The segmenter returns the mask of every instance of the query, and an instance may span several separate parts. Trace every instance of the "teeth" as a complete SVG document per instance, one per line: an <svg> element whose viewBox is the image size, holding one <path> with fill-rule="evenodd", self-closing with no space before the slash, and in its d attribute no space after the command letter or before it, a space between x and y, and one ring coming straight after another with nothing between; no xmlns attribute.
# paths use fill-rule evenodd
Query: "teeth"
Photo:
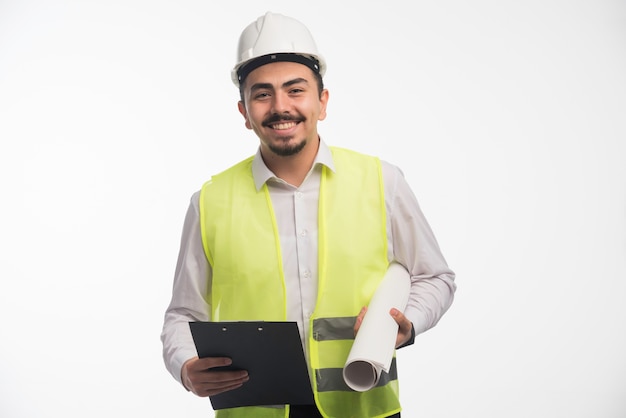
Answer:
<svg viewBox="0 0 626 418"><path fill-rule="evenodd" d="M294 122L288 122L286 123L280 123L273 126L273 129L280 130L288 129L296 125L296 123Z"/></svg>

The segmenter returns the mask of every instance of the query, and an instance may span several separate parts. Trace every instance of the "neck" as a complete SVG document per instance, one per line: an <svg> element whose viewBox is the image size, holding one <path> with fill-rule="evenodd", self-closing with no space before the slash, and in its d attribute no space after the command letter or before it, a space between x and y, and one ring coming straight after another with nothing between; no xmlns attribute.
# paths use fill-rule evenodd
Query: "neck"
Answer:
<svg viewBox="0 0 626 418"><path fill-rule="evenodd" d="M277 177L294 186L298 187L301 185L312 166L319 148L319 137L315 140L309 142L298 154L287 156L281 156L271 152L268 148L261 147L261 154L266 165Z"/></svg>

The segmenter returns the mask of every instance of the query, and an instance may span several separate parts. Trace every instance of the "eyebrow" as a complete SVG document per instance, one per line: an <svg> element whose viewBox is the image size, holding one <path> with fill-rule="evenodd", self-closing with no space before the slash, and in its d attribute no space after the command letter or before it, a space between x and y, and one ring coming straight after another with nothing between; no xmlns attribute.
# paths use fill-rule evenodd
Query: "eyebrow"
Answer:
<svg viewBox="0 0 626 418"><path fill-rule="evenodd" d="M303 83L308 84L308 80L304 78L299 77L288 81L282 84L282 88L290 87L291 86L296 84ZM262 89L267 89L271 90L273 89L273 85L269 83L256 83L251 86L251 92Z"/></svg>
<svg viewBox="0 0 626 418"><path fill-rule="evenodd" d="M282 86L283 88L292 86L292 85L301 83L308 84L308 80L307 80L304 78L295 78L297 79L290 80L284 83L283 84Z"/></svg>

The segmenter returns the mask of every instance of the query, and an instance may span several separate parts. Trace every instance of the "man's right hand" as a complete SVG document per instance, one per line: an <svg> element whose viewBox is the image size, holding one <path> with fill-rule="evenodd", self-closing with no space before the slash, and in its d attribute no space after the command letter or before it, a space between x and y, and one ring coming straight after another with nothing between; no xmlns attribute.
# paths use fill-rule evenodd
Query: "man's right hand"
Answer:
<svg viewBox="0 0 626 418"><path fill-rule="evenodd" d="M213 357L201 358L195 357L184 363L181 373L183 385L190 391L198 396L203 397L211 396L237 388L243 385L249 379L247 371L236 371L210 370L217 367L226 366L231 365L231 359L224 357Z"/></svg>

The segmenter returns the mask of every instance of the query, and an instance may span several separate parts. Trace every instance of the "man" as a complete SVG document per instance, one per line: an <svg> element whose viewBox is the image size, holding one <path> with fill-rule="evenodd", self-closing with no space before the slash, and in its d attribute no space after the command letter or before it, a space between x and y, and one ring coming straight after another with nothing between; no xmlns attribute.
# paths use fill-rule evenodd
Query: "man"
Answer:
<svg viewBox="0 0 626 418"><path fill-rule="evenodd" d="M297 20L278 14L268 13L249 25L240 36L237 63L231 75L242 96L238 106L247 128L253 130L261 142L255 155L215 176L193 195L185 221L170 305L166 312L162 336L165 363L170 373L190 391L199 396L210 396L244 386L248 379L246 371L213 371L215 367L231 364L228 358L198 358L188 325L189 321L248 320L297 321L311 374L316 405L232 408L217 411L217 417L400 417L396 364L379 386L365 392L352 391L331 371L346 360L346 352L353 340L349 337L329 344L320 329L321 322L350 328L343 335L357 333L372 293L392 263L403 265L411 279L410 299L404 313L394 308L389 312L398 324L397 348L411 344L415 336L434 326L452 303L455 290L454 275L447 264L409 186L397 167L370 156L326 145L318 133L318 122L325 119L329 94L322 84L326 65L308 29Z"/></svg>

